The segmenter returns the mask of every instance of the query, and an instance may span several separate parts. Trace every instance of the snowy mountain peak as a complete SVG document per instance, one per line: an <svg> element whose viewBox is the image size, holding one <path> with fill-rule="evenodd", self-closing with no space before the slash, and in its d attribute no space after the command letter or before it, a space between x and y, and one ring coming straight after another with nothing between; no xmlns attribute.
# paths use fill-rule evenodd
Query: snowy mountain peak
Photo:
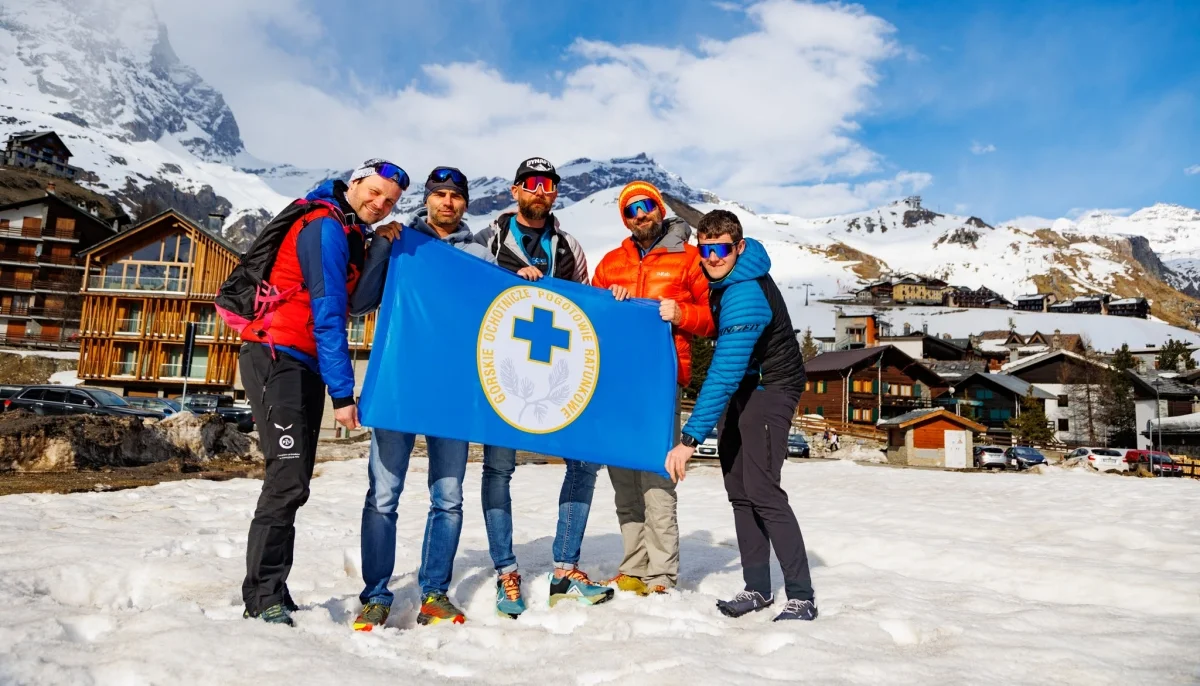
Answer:
<svg viewBox="0 0 1200 686"><path fill-rule="evenodd" d="M0 73L9 103L42 111L85 128L106 130L130 142L157 141L167 136L202 160L226 161L244 150L236 120L220 94L204 82L192 68L179 61L170 44L165 26L160 22L150 0L31 0L0 6Z"/></svg>

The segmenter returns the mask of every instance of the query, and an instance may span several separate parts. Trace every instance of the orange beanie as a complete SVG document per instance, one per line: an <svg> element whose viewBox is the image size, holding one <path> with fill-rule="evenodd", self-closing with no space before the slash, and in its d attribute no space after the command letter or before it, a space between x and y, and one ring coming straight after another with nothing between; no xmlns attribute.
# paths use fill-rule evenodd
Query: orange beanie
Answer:
<svg viewBox="0 0 1200 686"><path fill-rule="evenodd" d="M626 185L619 194L618 209L624 219L623 212L628 203L630 198L640 195L649 197L657 203L665 219L667 207L659 190L652 184L645 181L637 180Z"/></svg>

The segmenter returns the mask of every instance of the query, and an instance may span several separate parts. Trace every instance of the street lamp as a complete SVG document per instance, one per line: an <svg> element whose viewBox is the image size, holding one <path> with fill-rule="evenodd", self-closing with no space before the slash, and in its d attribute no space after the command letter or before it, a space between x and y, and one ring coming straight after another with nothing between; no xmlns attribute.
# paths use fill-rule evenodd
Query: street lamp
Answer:
<svg viewBox="0 0 1200 686"><path fill-rule="evenodd" d="M1155 377L1153 384L1156 394L1156 418L1158 425L1158 442L1156 450L1162 450L1161 421L1161 397L1160 393L1161 385L1161 377ZM1150 438L1154 447L1154 435L1152 430ZM1152 469L1152 462L1150 466Z"/></svg>

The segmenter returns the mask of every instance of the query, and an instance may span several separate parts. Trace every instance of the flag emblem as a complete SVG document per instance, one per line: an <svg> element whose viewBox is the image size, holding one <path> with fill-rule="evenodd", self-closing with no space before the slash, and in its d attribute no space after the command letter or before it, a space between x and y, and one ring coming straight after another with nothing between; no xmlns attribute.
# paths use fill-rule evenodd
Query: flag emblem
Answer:
<svg viewBox="0 0 1200 686"><path fill-rule="evenodd" d="M543 288L522 285L509 288L500 293L487 309L480 326L477 349L479 380L489 402L498 415L513 427L529 433L543 434L557 431L571 424L586 408L594 393L599 371L599 345L594 327L584 311L568 298Z"/></svg>

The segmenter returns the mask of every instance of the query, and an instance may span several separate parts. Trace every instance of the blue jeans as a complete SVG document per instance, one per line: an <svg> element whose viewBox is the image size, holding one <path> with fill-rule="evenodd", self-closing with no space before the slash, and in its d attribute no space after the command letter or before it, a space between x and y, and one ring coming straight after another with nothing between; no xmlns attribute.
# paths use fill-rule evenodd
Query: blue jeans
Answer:
<svg viewBox="0 0 1200 686"><path fill-rule="evenodd" d="M361 543L362 569L365 586L359 601L391 605L394 596L387 587L395 565L397 507L403 488L416 435L373 428L369 460L369 484L362 515ZM418 581L423 597L431 593L447 593L453 573L453 560L459 543L462 526L462 488L468 453L468 443L464 441L426 436L429 457L428 482L431 503L425 530Z"/></svg>
<svg viewBox="0 0 1200 686"><path fill-rule="evenodd" d="M516 466L516 454L514 449L484 445L484 458L482 482L482 502L490 552L495 568L499 574L515 571L518 567L512 544L513 527L510 482ZM566 459L566 472L560 493L557 529L552 550L556 567L572 568L578 563L599 465Z"/></svg>

